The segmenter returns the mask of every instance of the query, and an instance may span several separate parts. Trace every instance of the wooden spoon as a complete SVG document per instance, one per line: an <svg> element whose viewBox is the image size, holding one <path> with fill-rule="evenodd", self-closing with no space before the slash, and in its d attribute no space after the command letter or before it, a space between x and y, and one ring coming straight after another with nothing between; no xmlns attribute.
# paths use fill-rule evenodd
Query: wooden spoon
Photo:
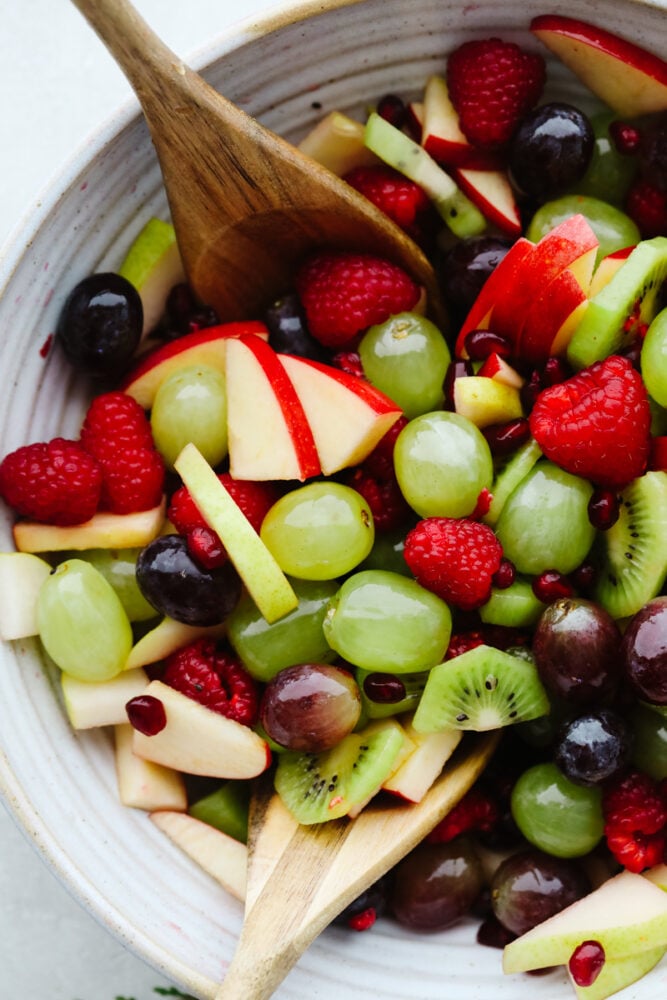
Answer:
<svg viewBox="0 0 667 1000"><path fill-rule="evenodd" d="M419 804L370 804L355 820L334 820L317 826L300 826L272 792L270 779L263 783L253 800L250 818L248 876L244 923L235 955L214 1000L268 1000L308 946L336 915L416 846L464 794L484 768L498 742L498 733L467 735L437 781Z"/></svg>
<svg viewBox="0 0 667 1000"><path fill-rule="evenodd" d="M432 267L413 241L353 188L271 132L220 95L163 44L127 0L72 0L106 45L131 84L144 112L159 160L185 270L194 289L203 301L215 307L223 320L256 316L260 307L291 286L296 261L318 246L343 247L377 252L403 266L418 283L426 287L435 317L440 310Z"/></svg>

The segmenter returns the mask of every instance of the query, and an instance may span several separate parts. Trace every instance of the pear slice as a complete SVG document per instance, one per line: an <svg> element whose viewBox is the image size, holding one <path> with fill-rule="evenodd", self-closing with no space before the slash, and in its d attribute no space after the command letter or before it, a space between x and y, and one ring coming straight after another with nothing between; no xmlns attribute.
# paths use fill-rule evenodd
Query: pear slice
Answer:
<svg viewBox="0 0 667 1000"><path fill-rule="evenodd" d="M37 597L42 584L51 572L51 566L43 559L33 554L24 552L1 552L0 557L0 638L4 640L14 640L37 635L39 630L36 617Z"/></svg>
<svg viewBox="0 0 667 1000"><path fill-rule="evenodd" d="M247 850L246 845L186 813L165 810L151 813L150 820L205 871L215 879L232 895L242 902L246 894Z"/></svg>
<svg viewBox="0 0 667 1000"><path fill-rule="evenodd" d="M183 776L175 770L144 759L133 753L133 727L127 722L114 726L115 764L119 798L124 806L150 812L157 810L176 810L183 812L188 809L187 794Z"/></svg>
<svg viewBox="0 0 667 1000"><path fill-rule="evenodd" d="M125 706L130 699L143 694L149 682L149 678L143 669L138 669L126 670L107 681L93 682L83 681L65 672L61 673L61 687L66 711L72 727L77 730L128 723Z"/></svg>
<svg viewBox="0 0 667 1000"><path fill-rule="evenodd" d="M578 1000L603 1000L637 981L654 968L664 955L667 950L667 945L662 945L623 958L613 959L607 958L597 978L590 986L582 987L577 985L568 970L568 975Z"/></svg>
<svg viewBox="0 0 667 1000"><path fill-rule="evenodd" d="M148 510L125 514L98 512L89 520L79 525L61 526L32 521L18 521L13 528L14 541L19 552L57 552L101 548L136 548L145 546L158 535L164 524L166 503L164 498L159 505Z"/></svg>
<svg viewBox="0 0 667 1000"><path fill-rule="evenodd" d="M162 315L168 294L174 286L185 281L185 273L176 241L176 235L172 225L158 218L151 218L141 230L130 247L119 269L119 273L135 287L141 299L143 310L143 335L147 334L156 327Z"/></svg>
<svg viewBox="0 0 667 1000"><path fill-rule="evenodd" d="M226 623L209 626L193 626L165 617L152 629L141 637L132 648L125 666L126 671L158 662L180 648L199 638L208 637L217 639L226 633Z"/></svg>
<svg viewBox="0 0 667 1000"><path fill-rule="evenodd" d="M415 730L411 718L401 721L405 729L407 740L411 741L413 749L382 785L383 789L409 802L420 802L438 776L458 745L463 735L461 730L451 728L435 733L422 733Z"/></svg>

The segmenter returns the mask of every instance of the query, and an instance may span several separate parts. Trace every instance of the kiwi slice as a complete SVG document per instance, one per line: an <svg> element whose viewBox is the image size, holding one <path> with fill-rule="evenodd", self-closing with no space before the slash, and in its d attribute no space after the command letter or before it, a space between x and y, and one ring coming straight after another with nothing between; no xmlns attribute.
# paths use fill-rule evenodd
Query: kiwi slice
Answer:
<svg viewBox="0 0 667 1000"><path fill-rule="evenodd" d="M247 842L248 828L249 796L250 798L249 783L245 781L229 780L209 794L199 799L191 805L188 811L190 815L210 825L243 843Z"/></svg>
<svg viewBox="0 0 667 1000"><path fill-rule="evenodd" d="M287 751L279 756L275 776L275 788L287 808L299 823L308 825L342 817L361 806L377 791L392 772L406 736L399 723L392 718L371 723L363 731L350 734L331 750L315 753Z"/></svg>
<svg viewBox="0 0 667 1000"><path fill-rule="evenodd" d="M618 351L632 341L640 329L652 321L660 307L659 294L667 273L667 237L656 237L639 243L607 284L591 299L581 322L573 335L567 350L568 361L576 369L581 369Z"/></svg>
<svg viewBox="0 0 667 1000"><path fill-rule="evenodd" d="M425 690L413 720L414 729L421 732L437 732L449 727L482 732L537 718L550 712L550 705L534 664L525 659L486 645L480 645L432 668Z"/></svg>
<svg viewBox="0 0 667 1000"><path fill-rule="evenodd" d="M493 484L491 488L492 498L488 511L483 518L484 522L493 528L496 524L506 501L513 491L531 470L541 456L542 452L534 439L530 438L507 458L499 462L495 467Z"/></svg>
<svg viewBox="0 0 667 1000"><path fill-rule="evenodd" d="M667 473L660 471L650 471L631 483L620 493L620 517L610 529L599 533L592 551L592 557L598 569L598 573L593 596L615 619L633 616L648 601L659 593L667 574Z"/></svg>

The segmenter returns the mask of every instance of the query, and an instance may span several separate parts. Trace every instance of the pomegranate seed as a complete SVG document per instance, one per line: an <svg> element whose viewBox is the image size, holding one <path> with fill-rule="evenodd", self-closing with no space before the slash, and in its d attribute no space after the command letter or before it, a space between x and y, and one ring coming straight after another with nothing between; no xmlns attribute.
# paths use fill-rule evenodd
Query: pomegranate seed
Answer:
<svg viewBox="0 0 667 1000"><path fill-rule="evenodd" d="M510 357L512 352L512 345L506 338L490 330L479 329L471 331L465 338L464 343L465 350L471 360L485 360L490 354L495 353L504 358Z"/></svg>
<svg viewBox="0 0 667 1000"><path fill-rule="evenodd" d="M618 495L611 489L598 488L593 493L588 504L588 516L591 523L597 530L606 531L618 520L620 509L620 503Z"/></svg>
<svg viewBox="0 0 667 1000"><path fill-rule="evenodd" d="M489 425L483 428L482 432L488 443L493 455L506 455L517 449L529 439L530 433L529 421L525 418L517 418L504 423Z"/></svg>
<svg viewBox="0 0 667 1000"><path fill-rule="evenodd" d="M615 121L610 124L608 131L614 145L618 153L622 155L634 155L638 150L641 140L641 132L635 127L627 123L620 121Z"/></svg>
<svg viewBox="0 0 667 1000"><path fill-rule="evenodd" d="M473 374L473 367L471 362L466 360L456 360L450 363L445 376L443 387L445 402L445 408L452 411L455 409L454 398L454 384L457 378L469 376Z"/></svg>
<svg viewBox="0 0 667 1000"><path fill-rule="evenodd" d="M133 698L126 703L126 710L129 721L134 728L146 736L155 736L165 728L167 720L163 701L151 695L141 695Z"/></svg>
<svg viewBox="0 0 667 1000"><path fill-rule="evenodd" d="M558 357L550 357L545 364L542 373L542 386L549 387L565 381L572 376L572 371L564 360Z"/></svg>
<svg viewBox="0 0 667 1000"><path fill-rule="evenodd" d="M535 595L538 599L544 603L551 603L558 599L572 596L574 592L572 585L567 577L555 570L549 570L544 572L534 579L532 583L532 588Z"/></svg>
<svg viewBox="0 0 667 1000"><path fill-rule="evenodd" d="M388 673L375 672L368 675L364 680L363 684L364 692L369 699L380 704L392 704L401 701L406 695L406 690L402 681L397 677Z"/></svg>
<svg viewBox="0 0 667 1000"><path fill-rule="evenodd" d="M331 362L333 366L340 369L348 374L354 375L360 378L364 378L363 366L358 352L354 351L343 351L335 354Z"/></svg>
<svg viewBox="0 0 667 1000"><path fill-rule="evenodd" d="M486 486L480 492L477 498L476 504L474 509L469 516L473 520L479 520L487 514L490 508L493 499L493 495Z"/></svg>
<svg viewBox="0 0 667 1000"><path fill-rule="evenodd" d="M382 97L378 103L377 108L377 113L383 118L396 127L400 128L404 125L407 115L407 109L402 99L398 96L394 94L387 94Z"/></svg>
<svg viewBox="0 0 667 1000"><path fill-rule="evenodd" d="M568 967L573 979L577 986L584 988L591 986L599 975L604 965L605 959L604 949L598 941L585 941L576 948L569 960Z"/></svg>
<svg viewBox="0 0 667 1000"><path fill-rule="evenodd" d="M597 571L595 566L589 562L584 562L573 573L570 578L573 585L577 591L585 593L591 591L597 577Z"/></svg>
<svg viewBox="0 0 667 1000"><path fill-rule="evenodd" d="M540 371L534 370L530 374L520 391L520 397L525 411L532 410L537 398L543 387Z"/></svg>
<svg viewBox="0 0 667 1000"><path fill-rule="evenodd" d="M349 918L348 925L350 929L361 932L370 929L376 921L377 917L377 913L375 907L370 907Z"/></svg>
<svg viewBox="0 0 667 1000"><path fill-rule="evenodd" d="M503 558L499 568L493 576L492 581L494 586L499 589L505 589L512 585L516 575L516 571L514 565L510 560Z"/></svg>

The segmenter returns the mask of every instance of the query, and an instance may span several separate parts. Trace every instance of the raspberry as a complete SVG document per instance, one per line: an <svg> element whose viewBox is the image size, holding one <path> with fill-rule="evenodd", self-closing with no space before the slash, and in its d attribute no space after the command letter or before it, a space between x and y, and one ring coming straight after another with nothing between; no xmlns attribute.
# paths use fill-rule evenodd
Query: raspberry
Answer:
<svg viewBox="0 0 667 1000"><path fill-rule="evenodd" d="M545 79L545 65L542 56L525 52L515 44L495 38L466 42L450 55L447 66L447 81L451 100L458 114L461 129L470 142L485 148L497 148L508 142L524 114L536 104L543 90Z"/></svg>
<svg viewBox="0 0 667 1000"><path fill-rule="evenodd" d="M347 484L357 491L367 502L372 514L376 531L381 532L391 531L399 527L410 514L411 509L404 498L395 476L382 479L373 477L363 465L353 470L346 480Z"/></svg>
<svg viewBox="0 0 667 1000"><path fill-rule="evenodd" d="M643 238L650 238L662 235L667 235L667 192L662 191L645 180L637 179L630 188L626 197L625 210L637 225Z"/></svg>
<svg viewBox="0 0 667 1000"><path fill-rule="evenodd" d="M245 725L251 725L256 721L259 703L257 685L235 656L212 639L200 638L174 652L167 658L163 678L165 683L208 708Z"/></svg>
<svg viewBox="0 0 667 1000"><path fill-rule="evenodd" d="M158 505L162 498L165 474L164 463L159 453L153 448L138 447L127 449L101 462L103 471L103 486L100 506L116 514L126 514L149 509Z"/></svg>
<svg viewBox="0 0 667 1000"><path fill-rule="evenodd" d="M567 471L590 480L597 485L612 488L621 487L644 472L649 454L651 417L648 398L640 375L626 358L614 355L595 363L564 382L543 390L538 397L529 419L531 433L545 456Z"/></svg>
<svg viewBox="0 0 667 1000"><path fill-rule="evenodd" d="M394 476L394 448L397 437L408 422L406 417L400 416L384 435L364 461L364 466L370 475L378 479L388 479Z"/></svg>
<svg viewBox="0 0 667 1000"><path fill-rule="evenodd" d="M38 521L61 526L80 524L90 519L95 513L99 505L102 486L102 470L98 462L84 450L78 442L56 437L48 442L23 446L7 455L0 464L0 495L18 514Z"/></svg>
<svg viewBox="0 0 667 1000"><path fill-rule="evenodd" d="M420 289L401 268L381 258L369 254L331 251L317 254L307 260L296 276L296 288L305 311L309 330L313 337L326 346L336 349L350 344L354 337L371 325L383 322L393 314L412 309L420 298Z"/></svg>
<svg viewBox="0 0 667 1000"><path fill-rule="evenodd" d="M81 430L80 438L83 446L89 453L101 461L126 447L141 447L150 448L154 447L150 424L140 404L126 393L119 391L112 391L97 396L89 406Z"/></svg>
<svg viewBox="0 0 667 1000"><path fill-rule="evenodd" d="M390 167L380 164L369 166L360 166L347 173L344 178L349 184L362 194L406 232L412 235L418 235L418 224L419 216L430 209L430 200L421 187Z"/></svg>
<svg viewBox="0 0 667 1000"><path fill-rule="evenodd" d="M462 610L472 610L484 604L490 594L493 576L499 569L503 556L502 547L491 528L484 524L463 518L432 517L423 520L406 535L404 558L416 579L423 586Z"/></svg>
<svg viewBox="0 0 667 1000"><path fill-rule="evenodd" d="M496 803L479 789L472 788L464 796L432 831L427 837L428 843L446 843L465 833L473 830L487 832L491 831L499 818L499 811Z"/></svg>
<svg viewBox="0 0 667 1000"><path fill-rule="evenodd" d="M605 835L609 849L619 863L632 872L638 873L663 860L667 829L667 796L659 784L641 772L632 770L603 794L602 806L605 823Z"/></svg>
<svg viewBox="0 0 667 1000"><path fill-rule="evenodd" d="M452 633L445 655L445 659L451 659L485 643L485 637L483 631L474 630L472 631L458 632Z"/></svg>

